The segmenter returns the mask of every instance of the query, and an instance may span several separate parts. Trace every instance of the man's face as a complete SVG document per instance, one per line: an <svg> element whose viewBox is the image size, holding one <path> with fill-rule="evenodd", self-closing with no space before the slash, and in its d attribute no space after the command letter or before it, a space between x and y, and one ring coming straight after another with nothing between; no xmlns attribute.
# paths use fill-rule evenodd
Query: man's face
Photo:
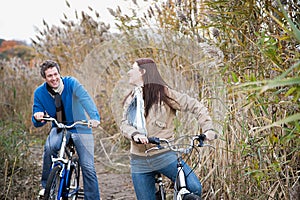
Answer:
<svg viewBox="0 0 300 200"><path fill-rule="evenodd" d="M48 68L45 72L45 80L51 88L55 88L54 89L58 88L58 87L60 83L60 75L56 67L51 67L53 68Z"/></svg>

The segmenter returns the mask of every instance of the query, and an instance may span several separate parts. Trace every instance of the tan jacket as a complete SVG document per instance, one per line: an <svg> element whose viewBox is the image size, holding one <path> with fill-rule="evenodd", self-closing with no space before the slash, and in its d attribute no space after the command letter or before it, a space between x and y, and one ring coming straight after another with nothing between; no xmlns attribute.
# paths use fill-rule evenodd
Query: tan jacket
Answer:
<svg viewBox="0 0 300 200"><path fill-rule="evenodd" d="M212 121L207 109L203 104L196 99L191 97L186 94L178 92L169 88L167 90L167 94L170 98L176 100L171 103L172 107L162 102L162 104L158 109L158 105L152 106L146 119L146 126L148 134L147 137L156 137L160 138L173 139L175 126L174 121L175 116L176 118L176 111L190 112L194 114L199 123L201 127L203 132L213 128ZM136 128L130 125L129 124L126 118L126 112L129 105L133 97L131 94L126 100L124 106L124 110L120 128L123 135L131 140L131 146L130 153L141 156L146 156L145 151L153 146L153 144L138 144L132 141L132 133L137 132ZM158 153L161 153L161 151L152 151L151 155Z"/></svg>

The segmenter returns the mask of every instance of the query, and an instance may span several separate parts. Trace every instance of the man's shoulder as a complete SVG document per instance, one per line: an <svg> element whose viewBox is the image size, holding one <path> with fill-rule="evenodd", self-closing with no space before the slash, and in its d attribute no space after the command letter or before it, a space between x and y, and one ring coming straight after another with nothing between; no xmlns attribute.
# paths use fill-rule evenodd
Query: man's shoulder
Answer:
<svg viewBox="0 0 300 200"><path fill-rule="evenodd" d="M78 82L78 81L75 77L71 76L64 76L63 78L62 76L62 81L63 79L64 83L71 82Z"/></svg>
<svg viewBox="0 0 300 200"><path fill-rule="evenodd" d="M62 76L62 78L61 76L62 80L74 80L75 78L76 77L68 76Z"/></svg>
<svg viewBox="0 0 300 200"><path fill-rule="evenodd" d="M35 91L35 93L40 92L46 89L46 83L45 82L41 84L35 89L34 93Z"/></svg>

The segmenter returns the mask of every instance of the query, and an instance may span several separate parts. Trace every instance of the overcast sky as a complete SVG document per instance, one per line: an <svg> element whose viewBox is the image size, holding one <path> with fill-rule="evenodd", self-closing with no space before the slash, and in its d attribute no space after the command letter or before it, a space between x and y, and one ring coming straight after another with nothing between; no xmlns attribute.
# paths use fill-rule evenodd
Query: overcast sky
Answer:
<svg viewBox="0 0 300 200"><path fill-rule="evenodd" d="M72 8L67 7L65 0L0 0L0 39L10 40L12 39L30 42L30 38L34 38L37 33L34 27L43 28L43 19L50 25L61 25L59 20L64 18L63 13L64 13L70 18L75 18L75 10L80 11L88 11L88 6L92 7L95 11L96 9L100 15L100 20L108 23L113 23L113 17L109 14L108 7L114 9L119 5L120 5L123 12L127 12L125 10L134 5L131 0L68 0ZM139 1L143 9L146 7L146 3L142 0ZM95 16L89 11L92 16Z"/></svg>

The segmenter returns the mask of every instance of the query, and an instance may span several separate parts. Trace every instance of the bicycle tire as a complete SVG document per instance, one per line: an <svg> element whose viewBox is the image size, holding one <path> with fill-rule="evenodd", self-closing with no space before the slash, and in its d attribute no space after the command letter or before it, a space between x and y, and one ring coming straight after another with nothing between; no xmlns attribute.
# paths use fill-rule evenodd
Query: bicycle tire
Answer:
<svg viewBox="0 0 300 200"><path fill-rule="evenodd" d="M197 195L193 194L186 194L185 196L184 194L183 200L201 200L201 197Z"/></svg>
<svg viewBox="0 0 300 200"><path fill-rule="evenodd" d="M159 186L159 190L157 190L155 194L156 198L156 200L166 200L166 194L165 190L163 186Z"/></svg>
<svg viewBox="0 0 300 200"><path fill-rule="evenodd" d="M78 188L80 183L80 165L77 157L76 157L72 159L72 162L70 170L70 176L69 181L67 186L69 189L69 193L70 193L74 192L72 191ZM70 197L72 200L76 200L78 196L78 190L74 195Z"/></svg>
<svg viewBox="0 0 300 200"><path fill-rule="evenodd" d="M55 200L57 199L57 195L59 188L61 177L60 178L60 173L62 169L63 168L59 165L57 166L55 166L51 171L47 180L44 197L44 200Z"/></svg>

